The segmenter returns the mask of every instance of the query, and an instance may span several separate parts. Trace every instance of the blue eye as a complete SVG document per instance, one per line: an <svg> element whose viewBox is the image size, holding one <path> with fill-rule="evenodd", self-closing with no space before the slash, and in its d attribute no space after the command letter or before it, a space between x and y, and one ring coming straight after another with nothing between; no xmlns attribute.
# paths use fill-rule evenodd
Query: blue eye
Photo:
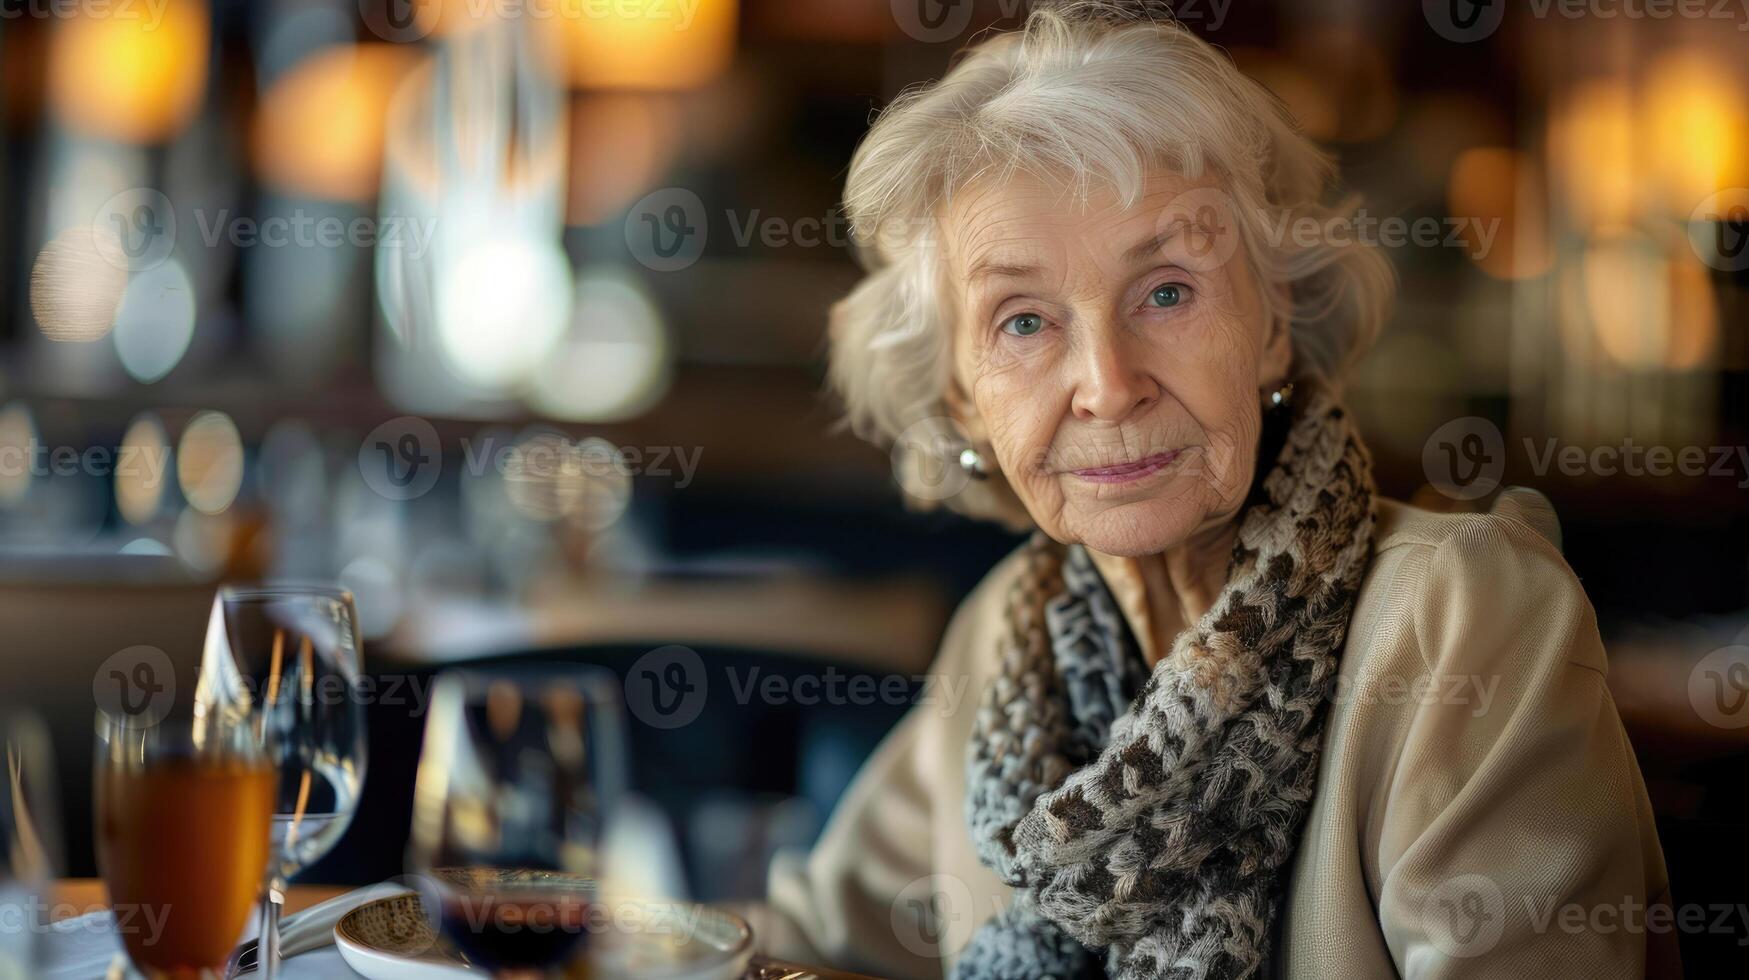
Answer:
<svg viewBox="0 0 1749 980"><path fill-rule="evenodd" d="M1183 297L1183 290L1178 284L1165 284L1156 288L1149 296L1149 304L1158 307L1172 307L1180 304Z"/></svg>
<svg viewBox="0 0 1749 980"><path fill-rule="evenodd" d="M1016 336L1031 336L1041 331L1044 323L1041 316L1031 313L1023 313L1009 318L1001 324L1001 328L1003 332Z"/></svg>

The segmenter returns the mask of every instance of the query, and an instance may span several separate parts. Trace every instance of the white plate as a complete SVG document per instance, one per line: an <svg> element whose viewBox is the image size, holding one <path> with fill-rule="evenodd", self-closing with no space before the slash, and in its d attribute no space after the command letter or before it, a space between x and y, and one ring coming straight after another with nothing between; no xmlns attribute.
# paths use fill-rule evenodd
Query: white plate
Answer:
<svg viewBox="0 0 1749 980"><path fill-rule="evenodd" d="M706 906L680 905L651 905L649 920L675 924L654 932L610 932L592 943L599 975L634 976L651 980L738 980L745 975L753 955L751 930L744 920L730 912ZM336 946L349 967L368 980L478 980L489 975L450 956L441 946L417 894L404 894L368 903L346 914L334 927Z"/></svg>

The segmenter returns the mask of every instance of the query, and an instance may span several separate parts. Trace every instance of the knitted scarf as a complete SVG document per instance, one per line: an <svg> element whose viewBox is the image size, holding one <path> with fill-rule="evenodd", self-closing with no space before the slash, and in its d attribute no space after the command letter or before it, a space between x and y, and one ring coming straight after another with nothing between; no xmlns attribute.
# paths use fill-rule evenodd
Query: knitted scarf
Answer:
<svg viewBox="0 0 1749 980"><path fill-rule="evenodd" d="M1348 623L1371 548L1375 517L1370 460L1344 410L1326 395L1316 393L1288 422L1275 465L1261 479L1242 513L1226 585L1207 615L1178 636L1169 654L1148 672L1112 598L1082 547L1064 548L1037 534L1026 550L1024 571L1009 596L999 675L983 694L968 748L967 819L982 861L1015 888L1015 900L976 932L954 966L955 980L1038 980L1042 978L1243 978L1261 974L1269 955L1283 877L1314 794L1322 731Z"/></svg>

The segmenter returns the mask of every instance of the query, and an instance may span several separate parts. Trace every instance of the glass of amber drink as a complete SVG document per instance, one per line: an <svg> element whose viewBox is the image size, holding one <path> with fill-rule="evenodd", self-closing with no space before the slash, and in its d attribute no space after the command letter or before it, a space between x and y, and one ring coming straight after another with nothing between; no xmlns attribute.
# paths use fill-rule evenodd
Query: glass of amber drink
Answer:
<svg viewBox="0 0 1749 980"><path fill-rule="evenodd" d="M95 779L97 856L127 956L135 971L150 979L221 977L246 926L268 870L277 773L247 704L206 705L181 718L175 715L153 722L107 714L98 715Z"/></svg>

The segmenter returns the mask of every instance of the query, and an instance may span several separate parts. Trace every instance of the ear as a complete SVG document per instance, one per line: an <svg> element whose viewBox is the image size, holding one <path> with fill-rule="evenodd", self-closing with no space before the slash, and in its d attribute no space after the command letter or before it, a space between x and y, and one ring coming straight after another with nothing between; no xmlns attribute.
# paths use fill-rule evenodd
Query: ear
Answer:
<svg viewBox="0 0 1749 980"><path fill-rule="evenodd" d="M957 376L950 376L944 394L944 403L950 415L963 431L972 445L981 447L989 445L988 430L973 400L961 384Z"/></svg>
<svg viewBox="0 0 1749 980"><path fill-rule="evenodd" d="M1292 365L1292 326L1288 312L1291 308L1291 288L1285 283L1274 288L1274 311L1268 315L1264 328L1258 367L1258 383L1260 388L1272 387L1289 378Z"/></svg>

